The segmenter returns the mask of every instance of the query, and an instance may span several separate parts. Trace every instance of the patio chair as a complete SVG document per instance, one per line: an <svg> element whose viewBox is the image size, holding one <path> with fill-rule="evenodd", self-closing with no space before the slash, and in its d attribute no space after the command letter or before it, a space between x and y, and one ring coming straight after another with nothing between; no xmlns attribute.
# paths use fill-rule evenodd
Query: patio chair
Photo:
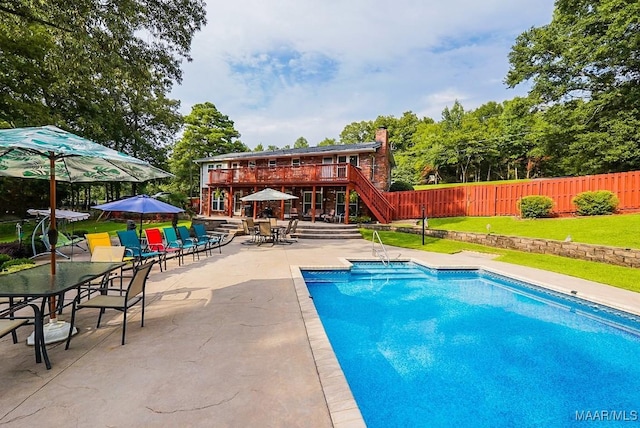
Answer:
<svg viewBox="0 0 640 428"><path fill-rule="evenodd" d="M287 228L280 228L283 229L279 232L278 237L278 242L281 243L288 244L292 244L294 241L288 239L287 237L290 236L291 231L294 222L297 222L297 219L290 219L286 227Z"/></svg>
<svg viewBox="0 0 640 428"><path fill-rule="evenodd" d="M259 229L259 245L265 242L269 241L275 244L275 239L270 222L264 222L258 223Z"/></svg>
<svg viewBox="0 0 640 428"><path fill-rule="evenodd" d="M121 245L125 247L125 256L132 257L134 260L134 264L140 264L150 259L157 258L159 262L160 270L161 272L163 270L162 265L162 261L163 253L156 251L152 251L147 248L142 246L137 234L136 230L127 230L123 231L117 231L117 234L120 241Z"/></svg>
<svg viewBox="0 0 640 428"><path fill-rule="evenodd" d="M95 247L99 246L104 247L108 247L112 246L111 238L107 232L101 232L97 233L90 233L85 235L90 253L93 254Z"/></svg>
<svg viewBox="0 0 640 428"><path fill-rule="evenodd" d="M133 266L134 257L125 255L125 247L112 245L111 236L106 232L94 233L86 234L87 245L91 254L91 261L111 261L116 262L123 261L132 263L121 269L121 274L125 271L132 270ZM97 250L101 254L95 255L95 254Z"/></svg>
<svg viewBox="0 0 640 428"><path fill-rule="evenodd" d="M257 241L257 231L252 219L251 218L251 222L252 226L250 228L249 223L250 225L249 219L242 219L243 230L245 235L250 237L250 239L243 242L243 244L255 244Z"/></svg>
<svg viewBox="0 0 640 428"><path fill-rule="evenodd" d="M325 222L334 222L336 218L335 209L331 209L328 214L323 214L322 217Z"/></svg>
<svg viewBox="0 0 640 428"><path fill-rule="evenodd" d="M203 242L199 242L197 238L191 237L189 230L186 226L178 226L177 231L179 235L180 240L185 244L185 242L190 242L193 247L193 253L198 255L198 260L200 251L205 251L205 255L208 250L209 243Z"/></svg>
<svg viewBox="0 0 640 428"><path fill-rule="evenodd" d="M150 250L159 252L163 254L162 261L164 261L165 269L166 271L166 261L170 253L171 254L178 259L179 266L182 264L182 259L180 254L183 249L178 245L170 246L172 245L165 244L164 239L162 233L159 228L151 228L145 229L145 233L147 240L147 245Z"/></svg>
<svg viewBox="0 0 640 428"><path fill-rule="evenodd" d="M166 227L162 229L162 230L165 237L167 246L181 249L180 253L179 253L184 263L184 254L191 253L194 261L195 261L196 251L196 246L193 242L193 240L189 240L185 242L180 239L177 234L175 229L172 227Z"/></svg>
<svg viewBox="0 0 640 428"><path fill-rule="evenodd" d="M105 288L103 293L84 302L80 302L80 291L78 297L74 299L71 320L71 326L74 325L77 311L81 309L88 308L100 309L100 311L96 328L99 328L102 316L106 309L115 309L123 312L122 333L121 345L125 344L127 313L130 308L138 303L141 303L141 327L144 327L145 293L146 283L151 269L157 260L151 260L136 267L134 274L128 286L124 295L118 294L108 294L113 289ZM73 328L71 328L66 342L65 349L69 348Z"/></svg>
<svg viewBox="0 0 640 428"><path fill-rule="evenodd" d="M8 307L0 310L0 339L11 332L14 345L18 343L16 331L21 327L32 324L35 325L42 325L41 313L36 304L25 301L14 303L13 299L9 299L4 303L8 303ZM40 364L43 356L48 368L50 365L45 346L44 339L42 336L42 330L35 328L35 338L36 343L34 347L36 362ZM33 315L28 315L22 310L28 307L33 309Z"/></svg>
<svg viewBox="0 0 640 428"><path fill-rule="evenodd" d="M227 234L223 233L219 233L211 234L207 232L204 225L200 223L192 223L192 227L199 243L206 243L211 253L212 249L217 246L221 255L221 245L225 238L226 238Z"/></svg>
<svg viewBox="0 0 640 428"><path fill-rule="evenodd" d="M297 242L297 236L295 236L297 229L298 223L298 219L295 219L293 222L291 229L288 234L289 238L290 239L294 241L292 242Z"/></svg>

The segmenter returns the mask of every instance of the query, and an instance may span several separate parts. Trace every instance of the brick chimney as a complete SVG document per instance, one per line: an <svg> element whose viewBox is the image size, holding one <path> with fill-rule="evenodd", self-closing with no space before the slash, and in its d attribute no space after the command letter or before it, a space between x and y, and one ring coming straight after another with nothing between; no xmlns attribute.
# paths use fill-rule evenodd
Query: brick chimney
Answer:
<svg viewBox="0 0 640 428"><path fill-rule="evenodd" d="M375 142L381 143L381 146L375 155L374 164L375 165L374 170L373 179L374 185L383 191L387 191L390 185L391 173L391 155L389 142L388 131L386 127L379 127L375 133Z"/></svg>

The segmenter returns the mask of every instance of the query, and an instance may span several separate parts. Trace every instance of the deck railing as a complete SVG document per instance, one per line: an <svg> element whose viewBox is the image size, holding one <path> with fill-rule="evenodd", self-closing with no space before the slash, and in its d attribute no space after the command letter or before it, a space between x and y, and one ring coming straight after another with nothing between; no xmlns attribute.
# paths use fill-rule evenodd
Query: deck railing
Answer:
<svg viewBox="0 0 640 428"><path fill-rule="evenodd" d="M234 169L216 169L209 171L209 185L230 185L236 183L240 183L244 185L249 185L272 184L283 185L305 183L327 183L346 184L349 180L349 164L340 164L305 165L295 166L259 167L246 167Z"/></svg>

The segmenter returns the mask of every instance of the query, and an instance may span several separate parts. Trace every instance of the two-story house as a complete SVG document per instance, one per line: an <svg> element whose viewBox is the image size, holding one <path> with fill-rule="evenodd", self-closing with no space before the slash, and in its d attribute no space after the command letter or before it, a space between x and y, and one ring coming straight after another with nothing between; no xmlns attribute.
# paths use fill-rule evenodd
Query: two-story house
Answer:
<svg viewBox="0 0 640 428"><path fill-rule="evenodd" d="M334 214L339 221L348 222L349 216L369 216L383 224L391 221L393 210L381 192L389 190L393 160L386 128L378 128L374 142L356 144L301 148L270 151L231 153L195 160L200 169L201 215L208 216L220 215L229 216L259 216L265 209L281 219L297 216L302 219L314 221L326 214ZM291 194L298 198L291 201L268 201L260 203L244 203L241 198L268 187Z"/></svg>

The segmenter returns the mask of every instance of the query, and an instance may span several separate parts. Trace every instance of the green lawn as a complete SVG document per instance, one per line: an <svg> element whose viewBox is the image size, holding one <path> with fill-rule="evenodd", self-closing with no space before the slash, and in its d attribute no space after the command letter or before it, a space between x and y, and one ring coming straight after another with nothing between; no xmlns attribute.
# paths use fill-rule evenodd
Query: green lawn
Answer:
<svg viewBox="0 0 640 428"><path fill-rule="evenodd" d="M428 227L432 229L485 233L489 231L494 234L560 240L564 240L569 236L575 242L613 246L627 248L640 248L640 214L619 215L538 219L522 219L514 217L456 217L427 219ZM401 225L402 221L398 221L396 225ZM416 225L409 222L405 224Z"/></svg>
<svg viewBox="0 0 640 428"><path fill-rule="evenodd" d="M115 237L117 230L126 230L126 223L122 221L103 220L98 222L91 219L90 220L80 221L65 225L65 232L69 233L79 231L84 231L88 233L106 232ZM12 242L17 240L17 236L15 222L5 222L0 225L0 242ZM24 224L23 235L23 242L31 242L33 229L37 224L38 220L34 219ZM159 228L171 226L171 221L163 222L143 223L143 229L157 227ZM190 220L182 220L177 224L182 225L190 226ZM138 222L135 223L139 226Z"/></svg>
<svg viewBox="0 0 640 428"><path fill-rule="evenodd" d="M422 235L394 232L380 231L379 234L384 245L450 254L466 250L499 255L496 260L514 264L536 268L568 275L609 285L633 291L640 292L640 269L629 268L594 262L573 259L557 256L529 253L484 246L481 245L429 237L425 237L425 246L422 245ZM361 228L361 232L365 239L371 240L373 231Z"/></svg>

